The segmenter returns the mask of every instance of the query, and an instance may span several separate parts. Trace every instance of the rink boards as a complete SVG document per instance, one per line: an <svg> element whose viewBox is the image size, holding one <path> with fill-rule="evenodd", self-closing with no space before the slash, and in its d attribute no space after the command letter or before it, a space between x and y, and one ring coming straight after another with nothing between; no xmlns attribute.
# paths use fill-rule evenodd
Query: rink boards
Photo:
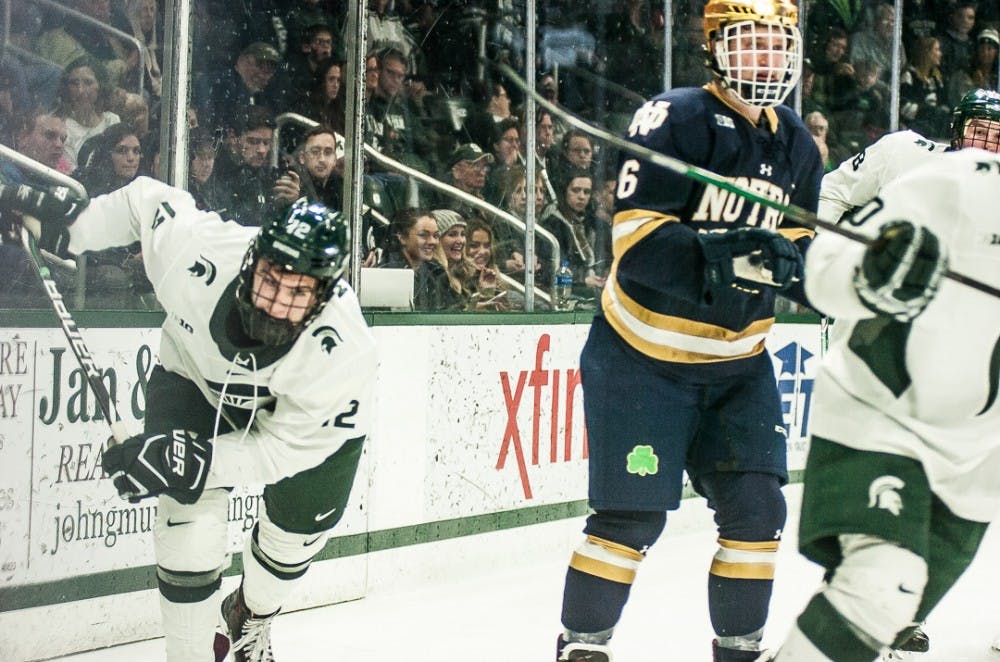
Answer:
<svg viewBox="0 0 1000 662"><path fill-rule="evenodd" d="M389 591L473 569L477 564L507 562L553 541L537 540L528 525L579 516L586 512L586 448L578 359L589 325L569 316L547 316L542 324L496 324L496 319L457 317L443 325L412 325L402 316L373 326L379 349L376 419L347 512L320 557L293 609L359 598L372 591ZM129 504L119 499L100 468L100 448L109 434L60 330L41 324L0 329L0 660L32 660L159 635L151 536L155 501ZM155 360L159 328L100 328L111 323L105 318L83 332L130 431L140 431L146 381ZM818 324L777 324L768 340L788 427L789 467L796 471L803 467L812 382L821 349ZM243 541L261 504L258 487L234 491L230 501L231 577L239 574ZM510 529L505 545L480 544L476 534ZM436 552L435 542L450 541L446 558Z"/></svg>

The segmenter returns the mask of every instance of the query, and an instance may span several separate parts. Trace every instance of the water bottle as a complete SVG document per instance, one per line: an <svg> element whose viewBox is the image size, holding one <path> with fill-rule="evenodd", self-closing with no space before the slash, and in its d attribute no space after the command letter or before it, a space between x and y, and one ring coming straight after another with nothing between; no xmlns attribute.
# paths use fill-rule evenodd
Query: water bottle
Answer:
<svg viewBox="0 0 1000 662"><path fill-rule="evenodd" d="M556 273L555 280L555 309L565 311L571 309L571 300L573 284L573 274L567 259L563 259L561 266Z"/></svg>

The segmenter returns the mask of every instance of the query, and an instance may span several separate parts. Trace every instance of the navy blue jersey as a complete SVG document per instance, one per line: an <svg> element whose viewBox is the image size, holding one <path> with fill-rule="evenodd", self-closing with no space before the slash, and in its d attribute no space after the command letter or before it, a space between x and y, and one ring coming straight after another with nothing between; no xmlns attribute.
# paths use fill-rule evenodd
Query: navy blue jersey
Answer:
<svg viewBox="0 0 1000 662"><path fill-rule="evenodd" d="M694 365L720 364L708 373L722 375L740 371L741 360L760 353L774 318L774 289L764 286L754 293L735 289L709 290L703 278L704 261L696 234L745 227L760 227L780 232L804 250L813 235L813 230L784 220L782 213L711 185L705 185L626 154L620 167L613 232L615 260L602 297L602 314L620 337L635 350L672 368ZM757 126L721 99L710 85L703 88L680 88L656 97L637 111L628 132L630 141L721 175L763 196L815 212L823 171L822 161L814 141L794 112L783 106L764 110Z"/></svg>

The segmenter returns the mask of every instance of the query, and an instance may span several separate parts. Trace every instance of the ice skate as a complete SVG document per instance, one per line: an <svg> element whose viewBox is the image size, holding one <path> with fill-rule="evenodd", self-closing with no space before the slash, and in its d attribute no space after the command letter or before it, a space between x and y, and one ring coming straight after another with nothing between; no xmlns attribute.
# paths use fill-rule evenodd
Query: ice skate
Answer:
<svg viewBox="0 0 1000 662"><path fill-rule="evenodd" d="M557 662L614 662L610 648L604 645L573 642L568 643L564 641L562 635L560 635L557 642Z"/></svg>
<svg viewBox="0 0 1000 662"><path fill-rule="evenodd" d="M228 633L229 647L233 662L275 662L270 643L270 626L278 611L268 615L257 615L250 611L245 602L241 586L222 602L221 613L224 629ZM215 645L216 661L221 662L226 659L226 652L220 659L219 654L223 649L222 643L218 634Z"/></svg>
<svg viewBox="0 0 1000 662"><path fill-rule="evenodd" d="M712 641L713 662L769 662L773 660L775 654L767 650L745 650L721 647L717 639Z"/></svg>

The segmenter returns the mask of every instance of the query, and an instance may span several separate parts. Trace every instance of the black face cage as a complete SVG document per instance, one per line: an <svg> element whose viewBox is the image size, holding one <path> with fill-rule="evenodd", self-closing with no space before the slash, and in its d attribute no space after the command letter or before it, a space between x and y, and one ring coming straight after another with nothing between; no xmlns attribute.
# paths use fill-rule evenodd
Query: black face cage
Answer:
<svg viewBox="0 0 1000 662"><path fill-rule="evenodd" d="M263 257L274 260L275 264L281 264L280 258L260 255L254 245L247 252L242 263L236 295L236 301L245 332L252 338L266 345L275 346L292 342L312 320L320 314L332 295L337 279L326 278L317 280L315 299L310 310L306 313L301 321L294 323L286 319L280 319L273 317L266 311L256 306L253 301L253 276L259 258Z"/></svg>

